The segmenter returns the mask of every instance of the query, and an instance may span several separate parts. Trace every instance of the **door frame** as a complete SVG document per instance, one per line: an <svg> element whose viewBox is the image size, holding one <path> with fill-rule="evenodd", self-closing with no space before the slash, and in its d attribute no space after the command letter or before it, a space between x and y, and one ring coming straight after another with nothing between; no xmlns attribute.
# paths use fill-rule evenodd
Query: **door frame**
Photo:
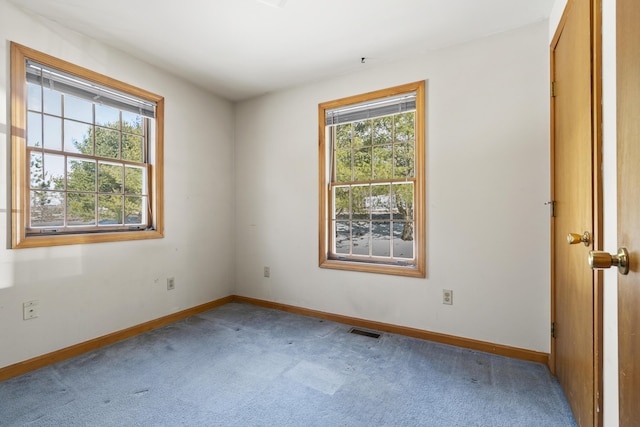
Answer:
<svg viewBox="0 0 640 427"><path fill-rule="evenodd" d="M640 281L640 268L638 244L640 223L637 218L637 205L634 201L627 203L628 199L634 199L639 176L636 164L638 153L637 137L638 127L636 118L639 107L637 99L640 89L638 77L638 53L635 42L638 32L637 19L640 14L640 4L635 0L616 0L615 5L615 33L616 37L615 56L616 75L615 79L616 109L615 126L616 130L617 230L617 248L626 247L630 253L630 270L627 275L617 274L617 338L618 360L617 372L618 386L618 407L619 411L618 424L623 427L636 425L640 414L638 403L640 396L640 371L636 362L640 345L637 333L640 317L637 309L640 296L638 289ZM608 286L614 285L609 281Z"/></svg>
<svg viewBox="0 0 640 427"><path fill-rule="evenodd" d="M591 19L591 84L592 100L591 105L592 129L591 133L592 153L592 177L593 223L592 228L593 250L602 250L603 238L603 199L602 176L602 20L602 0L579 0L590 1ZM603 426L603 282L603 271L593 270L593 323L594 397L594 426ZM551 92L550 101L550 187L551 203L555 202L555 100ZM555 279L555 222L552 215L550 223L550 260L551 326L556 322ZM554 53L572 6L576 0L568 0L550 46L550 85L553 84L555 73ZM556 374L556 340L551 336L550 341L549 368L552 373Z"/></svg>

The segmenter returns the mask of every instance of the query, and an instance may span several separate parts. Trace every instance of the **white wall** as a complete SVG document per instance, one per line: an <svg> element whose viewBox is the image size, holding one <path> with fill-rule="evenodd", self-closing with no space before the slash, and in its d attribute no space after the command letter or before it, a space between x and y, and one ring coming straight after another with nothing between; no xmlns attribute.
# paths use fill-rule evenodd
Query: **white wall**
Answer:
<svg viewBox="0 0 640 427"><path fill-rule="evenodd" d="M556 0L552 8L549 20L549 41L551 42L555 34L567 4L568 0Z"/></svg>
<svg viewBox="0 0 640 427"><path fill-rule="evenodd" d="M234 280L233 113L232 105L138 60L44 20L24 13L4 0L0 1L0 154L0 223L7 224L11 205L8 192L9 156L9 41L14 41L165 96L165 192L166 238L156 240L33 249L8 250L5 244L0 250L0 367L4 366L232 294ZM22 321L22 302L39 300L40 318ZM169 276L176 277L176 290L166 291L165 279ZM0 230L0 241L9 241L9 231L4 226Z"/></svg>
<svg viewBox="0 0 640 427"><path fill-rule="evenodd" d="M236 219L236 292L240 295L539 351L549 352L549 209L545 206L549 193L548 22L424 54L409 61L362 67L360 72L238 103L236 111L237 206ZM318 265L317 103L419 80L427 80L427 279L419 279L321 269ZM454 289L454 306L442 305L442 288ZM271 278L263 278L263 266L271 266Z"/></svg>
<svg viewBox="0 0 640 427"><path fill-rule="evenodd" d="M615 0L603 0L602 16L603 22L602 34L603 42L603 162L604 231L603 249L614 253L617 249L617 199L616 128L616 6ZM618 392L618 329L617 286L618 274L616 268L604 272L604 303L603 326L604 331L603 402L603 421L605 427L617 426L619 417ZM567 4L567 0L556 0L549 24L549 42L553 39L563 12Z"/></svg>

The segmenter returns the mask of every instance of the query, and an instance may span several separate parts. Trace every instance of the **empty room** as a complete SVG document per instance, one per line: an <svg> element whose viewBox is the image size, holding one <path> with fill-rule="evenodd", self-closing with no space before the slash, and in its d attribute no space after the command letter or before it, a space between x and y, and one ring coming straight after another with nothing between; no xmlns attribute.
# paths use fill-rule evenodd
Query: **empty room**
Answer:
<svg viewBox="0 0 640 427"><path fill-rule="evenodd" d="M233 0L167 2L112 0L0 0L0 166L0 235L5 243L0 250L0 426L606 426L633 426L640 417L640 370L637 365L640 293L638 250L636 151L640 92L639 7L634 0Z"/></svg>

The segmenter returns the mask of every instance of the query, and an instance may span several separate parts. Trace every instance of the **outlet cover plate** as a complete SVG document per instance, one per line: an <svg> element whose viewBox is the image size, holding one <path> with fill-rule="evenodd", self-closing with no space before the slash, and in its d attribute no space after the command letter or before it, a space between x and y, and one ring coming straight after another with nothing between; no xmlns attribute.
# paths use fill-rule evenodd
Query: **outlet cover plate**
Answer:
<svg viewBox="0 0 640 427"><path fill-rule="evenodd" d="M452 305L453 303L453 291L451 290L443 289L443 301L442 303L446 305Z"/></svg>
<svg viewBox="0 0 640 427"><path fill-rule="evenodd" d="M39 317L39 310L38 303L37 299L32 301L24 302L23 305L23 318L24 320L28 320L33 319Z"/></svg>

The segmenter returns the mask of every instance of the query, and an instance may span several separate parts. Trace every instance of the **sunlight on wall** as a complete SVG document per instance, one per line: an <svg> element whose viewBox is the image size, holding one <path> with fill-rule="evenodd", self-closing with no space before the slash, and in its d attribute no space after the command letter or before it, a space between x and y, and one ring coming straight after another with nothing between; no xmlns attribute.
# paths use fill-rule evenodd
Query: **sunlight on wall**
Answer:
<svg viewBox="0 0 640 427"><path fill-rule="evenodd" d="M0 250L0 289L12 287L14 283L14 279L13 254L5 248L9 246L10 224L7 216L10 212L9 199L7 193L7 186L0 186L0 222L6 226L0 228L0 239L5 242L4 249ZM0 122L0 164L9 165L8 160L9 129L8 123ZM0 99L6 99L6 91L0 88ZM0 115L5 111L3 105L0 109ZM5 174L9 174L10 168L7 167ZM7 117L6 113L0 117Z"/></svg>

